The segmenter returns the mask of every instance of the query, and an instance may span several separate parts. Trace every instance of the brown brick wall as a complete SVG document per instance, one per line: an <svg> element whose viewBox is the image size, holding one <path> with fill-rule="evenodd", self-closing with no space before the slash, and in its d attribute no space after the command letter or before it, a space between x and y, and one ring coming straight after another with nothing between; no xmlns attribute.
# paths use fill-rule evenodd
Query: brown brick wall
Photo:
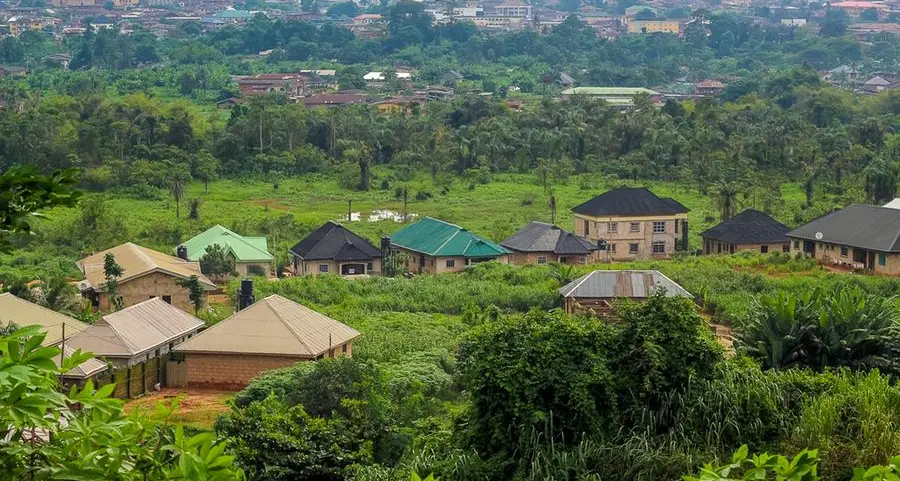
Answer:
<svg viewBox="0 0 900 481"><path fill-rule="evenodd" d="M304 359L275 356L224 354L211 354L187 353L184 358L187 365L187 381L189 386L209 386L224 387L228 386L241 387L245 386L261 372L291 366Z"/></svg>
<svg viewBox="0 0 900 481"><path fill-rule="evenodd" d="M194 309L190 301L188 290L176 284L176 277L159 272L149 274L118 284L118 293L123 299L125 307L137 304L153 297L171 296L173 305L186 312L193 313ZM106 311L110 310L108 297L106 293L100 293L100 311ZM203 299L204 307L207 303L207 297L205 293Z"/></svg>

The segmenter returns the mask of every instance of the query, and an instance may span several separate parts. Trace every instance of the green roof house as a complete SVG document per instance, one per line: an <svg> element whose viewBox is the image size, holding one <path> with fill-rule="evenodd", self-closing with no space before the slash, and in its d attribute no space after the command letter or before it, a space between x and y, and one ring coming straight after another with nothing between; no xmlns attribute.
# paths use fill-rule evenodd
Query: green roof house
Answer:
<svg viewBox="0 0 900 481"><path fill-rule="evenodd" d="M408 268L409 272L428 273L457 272L463 270L466 266L485 261L496 260L504 263L508 262L509 251L498 244L471 233L462 227L429 217L425 218L406 227L395 233L390 240L393 251L408 255Z"/></svg>
<svg viewBox="0 0 900 481"><path fill-rule="evenodd" d="M209 246L216 244L224 248L234 260L237 273L241 276L254 275L270 275L275 258L268 251L266 237L247 237L241 236L220 225L216 225L192 238L176 248L177 257L190 261L199 261Z"/></svg>

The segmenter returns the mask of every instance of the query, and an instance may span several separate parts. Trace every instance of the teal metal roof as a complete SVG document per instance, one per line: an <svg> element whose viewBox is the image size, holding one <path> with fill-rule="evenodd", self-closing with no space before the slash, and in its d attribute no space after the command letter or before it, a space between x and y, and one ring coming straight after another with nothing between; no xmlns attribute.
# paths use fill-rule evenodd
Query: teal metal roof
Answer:
<svg viewBox="0 0 900 481"><path fill-rule="evenodd" d="M508 250L498 244L473 234L462 227L429 217L425 217L421 220L406 227L395 233L391 238L391 243L399 247L437 257L453 257L486 258L496 257L508 254Z"/></svg>
<svg viewBox="0 0 900 481"><path fill-rule="evenodd" d="M272 261L274 257L267 251L267 239L263 237L243 237L220 225L216 225L182 244L187 248L188 260L197 261L204 255L208 246L215 244L222 246L234 256L237 262Z"/></svg>

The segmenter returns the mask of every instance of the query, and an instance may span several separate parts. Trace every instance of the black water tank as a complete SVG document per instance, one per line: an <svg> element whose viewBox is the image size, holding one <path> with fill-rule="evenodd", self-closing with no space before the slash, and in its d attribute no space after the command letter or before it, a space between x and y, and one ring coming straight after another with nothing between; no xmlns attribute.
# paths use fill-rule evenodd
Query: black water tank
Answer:
<svg viewBox="0 0 900 481"><path fill-rule="evenodd" d="M178 258L180 258L184 260L188 260L188 254L187 247L183 245L179 245L176 250L176 254Z"/></svg>
<svg viewBox="0 0 900 481"><path fill-rule="evenodd" d="M241 287L238 296L238 310L242 310L252 305L255 301L253 293L253 280L249 278L246 278L241 280Z"/></svg>

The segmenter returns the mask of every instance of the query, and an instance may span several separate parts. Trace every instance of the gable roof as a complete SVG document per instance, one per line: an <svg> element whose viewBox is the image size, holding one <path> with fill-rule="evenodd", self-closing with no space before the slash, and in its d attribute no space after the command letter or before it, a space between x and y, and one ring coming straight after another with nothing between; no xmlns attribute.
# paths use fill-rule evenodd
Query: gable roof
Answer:
<svg viewBox="0 0 900 481"><path fill-rule="evenodd" d="M701 233L701 237L720 241L732 244L753 244L788 243L787 233L789 228L763 212L752 209L748 209Z"/></svg>
<svg viewBox="0 0 900 481"><path fill-rule="evenodd" d="M429 217L425 217L419 221L409 225L394 234L391 238L392 245L437 257L444 256L478 258L498 257L510 253L504 247L474 234L459 226Z"/></svg>
<svg viewBox="0 0 900 481"><path fill-rule="evenodd" d="M82 363L63 374L62 377L67 378L86 379L98 373L105 371L108 367L106 363L94 357L90 357ZM75 353L76 349L67 344L63 350L65 358L69 358ZM55 356L54 358L57 366L60 366L60 358Z"/></svg>
<svg viewBox="0 0 900 481"><path fill-rule="evenodd" d="M62 324L65 323L66 334L67 338L88 328L87 324L75 319L42 306L17 297L10 292L0 294L0 325L5 325L11 322L21 327L32 325L41 325L41 330L47 333L43 345L50 346L57 344L62 340Z"/></svg>
<svg viewBox="0 0 900 481"><path fill-rule="evenodd" d="M188 278L193 275L197 276L200 281L209 291L217 288L200 270L199 263L188 261L140 246L129 242L97 253L78 261L77 265L85 275L86 286L98 290L102 290L105 279L103 268L105 255L109 252L113 254L118 264L124 268L124 273L117 283L122 284L132 279L154 272L162 272L180 278Z"/></svg>
<svg viewBox="0 0 900 481"><path fill-rule="evenodd" d="M532 220L528 225L500 243L504 247L511 250L523 252L552 252L559 255L587 255L598 248L588 241L562 229L558 226Z"/></svg>
<svg viewBox="0 0 900 481"><path fill-rule="evenodd" d="M640 187L636 188L620 187L612 189L589 200L573 208L572 211L580 214L600 216L605 215L673 215L690 212L687 208L672 198L660 198L646 188Z"/></svg>
<svg viewBox="0 0 900 481"><path fill-rule="evenodd" d="M121 358L130 358L161 346L203 327L204 322L158 298L154 298L106 315L99 321L67 341L69 346L92 352L98 356Z"/></svg>
<svg viewBox="0 0 900 481"><path fill-rule="evenodd" d="M267 239L263 237L243 237L220 225L215 225L180 245L187 248L187 256L189 261L199 261L210 245L217 244L224 248L234 256L237 262L272 261L274 257L267 251Z"/></svg>
<svg viewBox="0 0 900 481"><path fill-rule="evenodd" d="M342 225L332 221L328 221L312 232L290 249L292 253L304 259L311 260L327 259L344 260L369 260L382 257L381 251L366 240L346 228Z"/></svg>
<svg viewBox="0 0 900 481"><path fill-rule="evenodd" d="M248 354L313 358L325 353L330 349L359 337L360 333L346 325L302 305L278 295L271 295L209 328L198 335L174 348L178 352Z"/></svg>
<svg viewBox="0 0 900 481"><path fill-rule="evenodd" d="M851 204L843 209L832 212L818 218L787 233L787 237L792 237L885 252L900 252L900 209L878 206L859 204ZM817 233L821 233L821 239L817 239Z"/></svg>
<svg viewBox="0 0 900 481"><path fill-rule="evenodd" d="M865 82L865 85L874 85L881 86L890 85L891 82L887 81L886 79L880 76L876 75Z"/></svg>
<svg viewBox="0 0 900 481"><path fill-rule="evenodd" d="M651 296L657 288L666 288L666 297L693 297L689 292L657 270L596 270L573 281L558 290L563 297L587 298L645 298Z"/></svg>

